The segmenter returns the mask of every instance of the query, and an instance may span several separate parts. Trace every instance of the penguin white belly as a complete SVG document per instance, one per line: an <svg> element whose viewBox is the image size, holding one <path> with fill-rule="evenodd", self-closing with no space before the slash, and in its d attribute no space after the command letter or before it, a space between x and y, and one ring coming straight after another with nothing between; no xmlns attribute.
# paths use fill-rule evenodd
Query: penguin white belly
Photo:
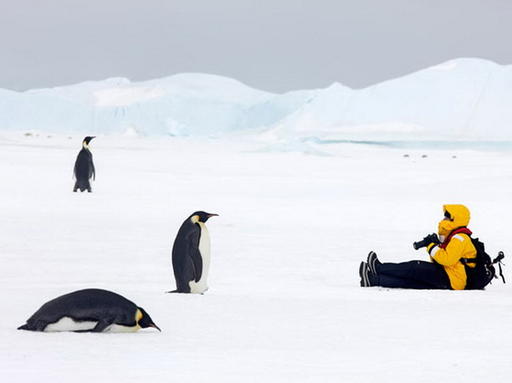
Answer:
<svg viewBox="0 0 512 383"><path fill-rule="evenodd" d="M92 330L96 326L97 322L95 321L76 321L71 318L67 317L63 317L58 321L54 323L47 325L44 331L47 332L64 332L83 331ZM103 330L102 332L117 333L137 332L141 327L137 325L133 326L127 326L112 324Z"/></svg>
<svg viewBox="0 0 512 383"><path fill-rule="evenodd" d="M74 331L78 331L91 330L96 326L97 322L95 321L76 321L69 317L62 317L59 321L47 325L44 330L46 332L55 332Z"/></svg>
<svg viewBox="0 0 512 383"><path fill-rule="evenodd" d="M207 280L210 262L210 240L208 231L205 224L202 222L198 222L201 228L201 232L199 244L199 251L201 255L203 264L201 279L197 283L193 280L189 282L191 293L204 293L207 289L208 291Z"/></svg>

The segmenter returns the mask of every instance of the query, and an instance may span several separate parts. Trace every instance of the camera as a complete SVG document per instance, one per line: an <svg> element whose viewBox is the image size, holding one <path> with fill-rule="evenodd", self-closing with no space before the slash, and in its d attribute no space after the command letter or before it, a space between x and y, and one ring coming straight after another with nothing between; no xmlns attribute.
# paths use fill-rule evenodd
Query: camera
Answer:
<svg viewBox="0 0 512 383"><path fill-rule="evenodd" d="M425 247L429 245L430 243L434 243L439 244L440 242L438 238L437 234L433 233L428 235L424 238L425 239L413 243L413 246L415 250L417 250L423 247Z"/></svg>

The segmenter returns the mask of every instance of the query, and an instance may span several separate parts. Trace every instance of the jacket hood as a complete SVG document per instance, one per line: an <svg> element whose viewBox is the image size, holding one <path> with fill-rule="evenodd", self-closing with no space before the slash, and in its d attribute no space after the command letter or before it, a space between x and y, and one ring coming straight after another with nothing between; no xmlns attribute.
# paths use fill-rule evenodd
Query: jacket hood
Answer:
<svg viewBox="0 0 512 383"><path fill-rule="evenodd" d="M451 218L451 220L444 219L439 222L439 231L438 231L440 235L446 236L452 231L457 228L461 227L465 227L469 224L470 218L470 211L466 206L458 204L448 204L443 206L443 211L444 213L448 212Z"/></svg>
<svg viewBox="0 0 512 383"><path fill-rule="evenodd" d="M455 227L468 226L470 219L470 211L466 206L458 204L451 205L443 205L443 212L448 212L452 218L452 221Z"/></svg>

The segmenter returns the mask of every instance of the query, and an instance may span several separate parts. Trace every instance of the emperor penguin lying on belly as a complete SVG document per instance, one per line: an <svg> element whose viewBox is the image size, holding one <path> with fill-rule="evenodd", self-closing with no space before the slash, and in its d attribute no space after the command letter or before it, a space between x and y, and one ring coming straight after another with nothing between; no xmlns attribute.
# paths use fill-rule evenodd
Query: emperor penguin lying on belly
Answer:
<svg viewBox="0 0 512 383"><path fill-rule="evenodd" d="M129 300L120 295L110 291L99 289L84 289L60 296L46 303L29 318L26 323L17 329L22 330L53 332L68 331L79 332L134 332L142 328L152 327L160 331L146 311Z"/></svg>

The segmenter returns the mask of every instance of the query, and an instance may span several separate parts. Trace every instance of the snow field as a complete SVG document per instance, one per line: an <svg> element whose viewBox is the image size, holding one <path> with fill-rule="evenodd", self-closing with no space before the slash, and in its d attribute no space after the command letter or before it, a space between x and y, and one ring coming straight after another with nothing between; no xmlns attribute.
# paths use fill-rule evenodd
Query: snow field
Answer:
<svg viewBox="0 0 512 383"><path fill-rule="evenodd" d="M508 224L511 212L512 160L510 153L421 149L398 149L367 145L312 145L326 156L261 151L260 143L236 140L160 139L100 136L90 144L97 170L92 194L72 193L72 168L82 137L32 137L4 133L0 135L0 171L3 181L0 190L0 260L0 300L2 307L0 362L3 377L10 382L56 381L191 382L219 381L230 382L368 382L377 379L382 382L479 382L485 379L504 383L512 379L512 300L508 286L497 281L484 292L414 291L359 287L358 265L373 248L385 262L427 258L425 252L412 250L412 242L435 230L445 203L465 203L473 213L470 227L485 243L492 256L500 249L511 257ZM146 329L135 334L42 334L15 330L43 303L59 295L86 287L106 288L126 296L147 310L163 333ZM204 295L164 294L174 288L170 258L172 242L180 225L189 214L198 209L220 214L207 222L213 247L208 292Z"/></svg>

